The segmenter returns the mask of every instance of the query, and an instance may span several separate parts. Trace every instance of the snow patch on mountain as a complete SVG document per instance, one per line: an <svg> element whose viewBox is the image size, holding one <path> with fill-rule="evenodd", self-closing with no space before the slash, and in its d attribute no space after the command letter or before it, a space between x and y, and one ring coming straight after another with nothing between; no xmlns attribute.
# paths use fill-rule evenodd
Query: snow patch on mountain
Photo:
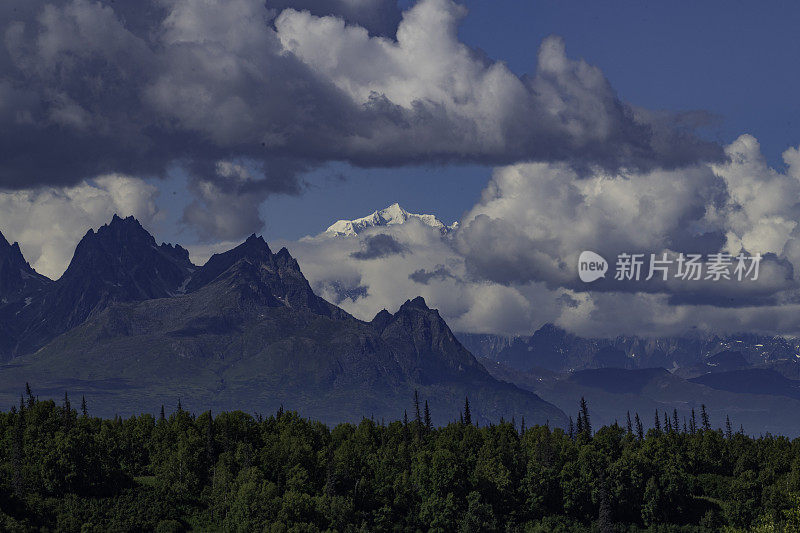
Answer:
<svg viewBox="0 0 800 533"><path fill-rule="evenodd" d="M339 220L326 229L325 234L335 236L356 236L368 228L379 227L404 223L411 219L416 219L429 226L440 230L443 234L447 234L455 230L458 226L458 221L447 226L433 215L427 214L418 214L410 213L402 208L397 202L382 210L373 212L371 215L353 220Z"/></svg>

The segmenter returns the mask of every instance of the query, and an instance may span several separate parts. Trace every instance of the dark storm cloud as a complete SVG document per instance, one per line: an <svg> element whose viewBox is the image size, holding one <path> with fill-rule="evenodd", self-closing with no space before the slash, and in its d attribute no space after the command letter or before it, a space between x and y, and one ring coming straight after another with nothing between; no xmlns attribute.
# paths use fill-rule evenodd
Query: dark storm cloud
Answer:
<svg viewBox="0 0 800 533"><path fill-rule="evenodd" d="M207 237L228 238L236 232L248 233L260 219L253 207L271 193L298 193L298 173L334 159L361 166L392 166L436 162L511 163L521 160L562 160L577 166L645 168L678 166L720 157L719 146L699 140L679 119L635 109L620 101L600 70L567 57L560 39L547 38L539 52L539 68L533 76L521 78L458 42L457 28L465 9L447 0L423 0L401 16L395 3L383 0L321 2L313 0L267 2L244 0L193 2L186 0L51 1L7 0L0 8L0 188L23 189L46 185L68 185L105 173L122 173L141 177L162 176L176 163L191 171L197 200L184 220L201 221L215 206L200 191L240 189L246 197L240 222L213 222L200 229ZM234 183L217 171L219 162L235 162L253 169L250 179Z"/></svg>
<svg viewBox="0 0 800 533"><path fill-rule="evenodd" d="M405 253L408 249L392 236L387 234L376 234L378 235L369 236L364 239L361 250L350 254L351 257L358 260L371 260Z"/></svg>
<svg viewBox="0 0 800 533"><path fill-rule="evenodd" d="M409 279L419 284L428 285L432 280L441 281L448 279L457 279L450 270L443 265L437 265L433 270L419 269L409 275Z"/></svg>
<svg viewBox="0 0 800 533"><path fill-rule="evenodd" d="M360 285L350 286L338 280L322 283L317 283L313 286L316 293L324 293L334 304L339 305L348 300L354 302L368 296L369 287L365 285Z"/></svg>
<svg viewBox="0 0 800 533"><path fill-rule="evenodd" d="M401 18L401 13L396 0L274 0L268 3L269 7L279 11L286 8L291 8L297 10L307 10L315 16L337 16L343 18L349 23L364 27L373 35L378 35L388 37L393 37Z"/></svg>
<svg viewBox="0 0 800 533"><path fill-rule="evenodd" d="M51 2L14 0L3 5L3 38L0 116L3 120L0 183L7 188L23 188L42 183L71 183L85 177L111 171L158 176L171 161L189 161L202 168L218 160L236 157L264 161L276 156L316 163L340 158L358 165L398 165L434 161L510 162L520 159L577 159L606 166L673 166L719 155L718 147L637 112L618 100L602 73L583 63L566 59L561 41L549 39L540 52L540 68L531 79L518 79L500 64L488 61L459 43L454 32L463 9L444 1L421 2L401 24L408 34L443 20L443 37L434 42L382 41L363 35L350 50L343 48L363 24L373 33L390 35L398 20L397 7L387 2L282 2L271 5L245 0L220 3L183 1L98 3L85 0ZM436 81L405 71L398 83L408 85L410 102L396 102L381 89L388 80L397 80L391 61L374 66L375 87L364 100L342 87L360 84L359 73L337 72L319 66L317 54L338 52L337 64L383 59L369 54L377 46L423 68L430 57L459 53L464 64L465 106L452 106L461 96L442 92ZM310 10L312 14L342 15L351 25L338 27L333 21L290 10L283 12L277 32L274 15L287 6ZM512 101L496 102L479 85L486 76L495 76L502 96L512 96ZM278 191L291 187L292 175L264 176ZM494 117L470 114L491 106L501 107ZM315 30L329 42L306 42Z"/></svg>
<svg viewBox="0 0 800 533"><path fill-rule="evenodd" d="M40 184L67 184L110 171L139 175L161 175L171 162L184 162L204 179L215 179L215 162L228 158L246 158L267 163L275 157L294 158L290 149L276 155L266 146L265 137L295 128L325 130L325 124L336 123L347 129L348 102L324 80L318 80L298 60L281 56L278 42L270 38L268 19L256 17L263 10L251 2L236 1L222 5L188 6L183 2L166 3L172 10L142 2L115 2L106 5L79 0L54 4L41 2L38 10L26 7L23 18L13 9L4 30L4 76L0 77L0 115L2 119L0 185L9 188L26 188ZM264 176L263 188L283 192L296 190L296 176L278 171ZM133 12L130 3L143 8L130 27L120 17L119 11ZM158 18L149 22L142 17L145 13ZM246 26L249 15L256 15L255 21ZM213 23L223 10L227 17ZM236 31L250 32L239 39Z"/></svg>

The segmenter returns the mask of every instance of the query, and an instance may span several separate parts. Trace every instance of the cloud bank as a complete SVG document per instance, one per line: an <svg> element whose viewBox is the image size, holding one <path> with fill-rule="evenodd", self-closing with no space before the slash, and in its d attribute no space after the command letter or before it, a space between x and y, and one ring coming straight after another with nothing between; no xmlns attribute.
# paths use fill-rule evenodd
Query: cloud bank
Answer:
<svg viewBox="0 0 800 533"><path fill-rule="evenodd" d="M747 332L800 335L800 290L794 273L800 265L800 155L795 147L784 152L785 170L769 168L754 137L745 134L726 147L725 163L702 163L679 169L630 172L596 170L586 175L563 163L523 163L497 168L477 204L464 215L456 231L446 236L422 225L409 223L388 228L375 228L358 237L332 238L323 235L289 244L317 288L330 299L363 319L420 293L458 330L528 335L548 321L581 334L593 336L686 334L695 331L722 333ZM622 252L656 254L700 253L763 254L758 281L686 281L673 279L638 282L599 281L590 285L579 281L577 274L578 255L584 250L593 250L610 259ZM373 261L353 260L353 252L382 236L405 247L403 255L377 256ZM358 294L347 291L360 286Z"/></svg>
<svg viewBox="0 0 800 533"><path fill-rule="evenodd" d="M110 3L87 0L7 0L0 7L0 188L10 190L72 186L101 175L115 173L143 178L163 176L176 165L189 173L194 200L182 218L207 241L240 237L263 226L257 206L272 193L299 194L301 173L332 160L359 166L388 166L459 162L506 165L522 161L561 161L578 168L633 169L674 168L724 156L717 145L697 139L680 115L657 114L622 103L600 69L568 56L563 42L555 36L544 40L538 53L538 68L528 76L518 77L505 66L460 42L456 31L467 10L450 0L422 0L403 13L389 0L274 0L118 0Z"/></svg>

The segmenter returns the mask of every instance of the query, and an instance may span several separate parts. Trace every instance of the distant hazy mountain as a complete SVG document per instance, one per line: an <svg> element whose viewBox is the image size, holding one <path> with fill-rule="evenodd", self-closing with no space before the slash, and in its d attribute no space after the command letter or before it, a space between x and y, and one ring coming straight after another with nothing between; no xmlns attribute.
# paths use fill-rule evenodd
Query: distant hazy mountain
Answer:
<svg viewBox="0 0 800 533"><path fill-rule="evenodd" d="M415 390L429 403L434 423L457 419L467 396L471 399L473 417L484 423L504 417L563 426L566 420L562 412L533 393L494 379L458 341L441 317L420 298L408 301L394 314L383 311L367 324L314 294L298 264L285 248L274 254L263 239L253 236L236 248L214 256L201 268L192 267L183 248L157 244L134 219L114 219L111 224L87 235L78 247L68 272L35 304L35 320L22 316L22 333L36 332L37 319L44 324L41 335L61 333L43 347L0 368L0 401L13 404L27 381L41 396L86 395L94 413L108 415L146 411L155 412L162 403L172 405L180 399L189 410L236 409L268 413L282 405L327 422L359 419L364 416L392 419L415 416L411 402Z"/></svg>
<svg viewBox="0 0 800 533"><path fill-rule="evenodd" d="M578 399L585 396L596 424L626 423L626 413L639 414L645 429L653 427L655 412L672 414L677 409L681 426L694 409L699 420L701 406L705 404L714 428L725 427L726 417L730 417L736 430L741 426L749 433L759 434L768 432L792 436L800 435L800 427L795 414L800 408L800 370L797 341L780 337L741 335L728 337L694 336L654 339L627 337L612 339L590 339L572 335L552 325L546 325L531 336L510 338L488 335L458 334L464 345L482 355L481 362L498 379L511 382L536 393L543 399L556 405L575 419Z"/></svg>
<svg viewBox="0 0 800 533"><path fill-rule="evenodd" d="M800 406L800 381L790 380L771 370L753 369L708 374L699 378L686 380L662 368L623 369L619 368L598 368L560 374L544 371L519 371L496 362L480 359L486 368L498 379L510 381L537 394L543 399L555 405L576 420L580 397L587 399L592 423L597 427L617 422L625 428L629 411L633 422L637 413L645 430L654 427L654 419L657 411L662 426L665 411L671 419L675 409L678 413L680 431L685 420L688 426L694 408L696 420L700 425L702 405L706 406L712 428L725 428L726 418L730 418L735 431L742 427L747 433L759 435L769 432L793 437L800 435L800 426L795 418Z"/></svg>
<svg viewBox="0 0 800 533"><path fill-rule="evenodd" d="M415 219L446 234L458 227L458 221L447 226L433 215L409 213L396 203L385 209L373 212L371 215L353 220L339 220L326 229L325 234L336 236L354 236L369 228L400 224L404 223L411 219Z"/></svg>
<svg viewBox="0 0 800 533"><path fill-rule="evenodd" d="M530 336L508 337L483 334L456 334L464 345L478 355L518 370L545 369L555 372L567 372L604 367L635 368L664 367L684 377L693 377L708 373L754 366L768 366L793 379L800 377L800 340L744 334L723 337L714 335L692 335L661 338L648 338L632 336L621 336L613 339L587 338L572 334L548 323Z"/></svg>

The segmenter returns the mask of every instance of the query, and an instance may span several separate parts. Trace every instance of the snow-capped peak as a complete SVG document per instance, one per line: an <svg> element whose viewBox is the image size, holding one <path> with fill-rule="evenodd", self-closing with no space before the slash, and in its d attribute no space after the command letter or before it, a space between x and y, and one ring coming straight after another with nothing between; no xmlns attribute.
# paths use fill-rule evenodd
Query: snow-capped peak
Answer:
<svg viewBox="0 0 800 533"><path fill-rule="evenodd" d="M339 236L353 236L357 235L367 228L384 226L404 223L411 219L416 219L429 226L438 229L444 234L448 233L458 227L458 221L448 226L443 223L433 215L425 214L418 214L410 213L403 209L397 202L382 210L373 212L371 215L353 220L339 220L326 229L325 233L330 235Z"/></svg>

